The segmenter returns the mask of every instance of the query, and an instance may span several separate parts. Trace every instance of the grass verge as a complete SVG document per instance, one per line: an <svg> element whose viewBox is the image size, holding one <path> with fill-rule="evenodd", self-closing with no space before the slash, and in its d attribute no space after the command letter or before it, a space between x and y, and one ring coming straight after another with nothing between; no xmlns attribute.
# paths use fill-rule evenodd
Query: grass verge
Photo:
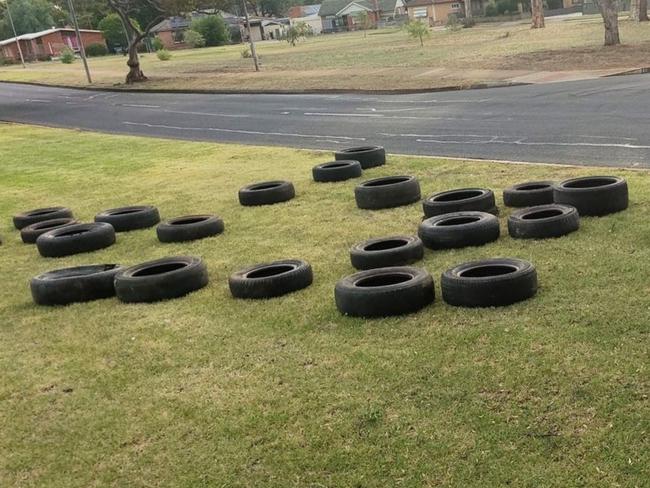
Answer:
<svg viewBox="0 0 650 488"><path fill-rule="evenodd" d="M584 218L579 232L549 241L515 241L506 235L485 247L427 253L420 265L434 274L438 297L434 305L408 317L366 320L339 316L333 301L334 282L352 271L347 251L352 244L373 236L415 232L422 212L418 205L373 212L356 209L352 193L357 180L334 184L315 184L309 169L329 156L312 151L148 139L3 124L0 128L0 232L5 239L0 248L0 370L0 485L51 487L112 486L378 486L644 486L649 476L648 335L650 320L650 239L647 234L650 182L644 172L616 171L629 179L631 209L606 218ZM72 207L79 218L88 222L101 209L136 203L156 204L164 217L211 211L225 218L226 230L222 236L186 244L159 244L152 229L119 234L116 246L98 252L58 259L41 258L34 247L21 244L9 221L14 212L57 203ZM114 262L129 264L176 254L199 255L208 263L211 285L183 299L148 305L124 305L113 299L50 309L31 304L28 278L49 269L85 263ZM462 260L507 255L531 260L538 268L541 288L535 299L502 309L471 310L449 307L439 300L439 274ZM557 179L596 173L594 169L467 162L390 156L387 166L367 171L365 177L398 174L416 174L425 193L467 185L499 189L527 179ZM286 257L301 257L312 263L316 280L310 288L272 301L240 301L229 297L227 275L248 264ZM292 179L298 192L295 200L271 207L249 208L238 206L236 190L248 182L276 178ZM502 230L509 211L502 208Z"/></svg>
<svg viewBox="0 0 650 488"><path fill-rule="evenodd" d="M378 90L395 89L423 89L453 86L468 86L480 83L502 83L538 71L558 71L627 69L648 66L650 25L620 19L623 46L604 48L602 20L598 15L566 21L549 21L545 29L530 29L529 23L482 24L472 28L458 31L436 30L422 48L402 31L393 28L370 32L365 38L362 32L316 36L293 47L284 41L261 42L258 47L263 67L259 74L254 71L252 61L241 57L242 45L174 51L171 60L161 62L154 53L142 55L142 68L151 81L129 87L139 89L208 90L297 90L340 89ZM80 61L67 65L54 61L29 64L26 70L19 65L0 67L0 80L37 82L71 86L86 86L86 78ZM126 71L126 58L120 55L89 59L95 86L122 88Z"/></svg>

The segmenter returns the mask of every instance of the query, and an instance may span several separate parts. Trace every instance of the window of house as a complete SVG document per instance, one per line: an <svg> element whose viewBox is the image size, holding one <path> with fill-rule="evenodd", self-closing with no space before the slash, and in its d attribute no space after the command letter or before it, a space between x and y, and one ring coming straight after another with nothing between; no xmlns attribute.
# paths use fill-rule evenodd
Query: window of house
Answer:
<svg viewBox="0 0 650 488"><path fill-rule="evenodd" d="M461 8L461 4L459 3L452 3L451 8L457 10L459 10Z"/></svg>
<svg viewBox="0 0 650 488"><path fill-rule="evenodd" d="M427 7L421 7L419 8L414 8L413 11L413 16L416 18L426 18L428 15L427 11Z"/></svg>
<svg viewBox="0 0 650 488"><path fill-rule="evenodd" d="M184 31L182 30L177 30L173 31L173 41L176 43L180 43L184 42Z"/></svg>

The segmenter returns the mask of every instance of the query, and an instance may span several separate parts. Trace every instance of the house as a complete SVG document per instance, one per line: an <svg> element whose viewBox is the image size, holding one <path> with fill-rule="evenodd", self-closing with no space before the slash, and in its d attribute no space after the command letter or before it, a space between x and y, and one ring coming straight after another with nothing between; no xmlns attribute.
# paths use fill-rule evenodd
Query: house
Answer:
<svg viewBox="0 0 650 488"><path fill-rule="evenodd" d="M277 40L281 39L285 31L285 24L278 19L262 18L249 18L250 23L251 35L253 41L269 40L273 39ZM249 40L247 31L245 21L242 21L242 40L247 41Z"/></svg>
<svg viewBox="0 0 650 488"><path fill-rule="evenodd" d="M220 14L228 26L233 42L240 42L241 38L241 18L227 12L219 11L213 11L208 13L204 12L193 12L188 17L176 16L167 18L154 26L150 31L151 36L158 37L161 41L164 48L170 50L191 48L192 47L185 43L184 38L185 31L191 28L191 24L193 21L209 15Z"/></svg>
<svg viewBox="0 0 650 488"><path fill-rule="evenodd" d="M464 15L464 4L463 0L407 0L405 5L409 20L418 20L426 23L430 26L443 25L447 23L448 18L451 14L460 15Z"/></svg>
<svg viewBox="0 0 650 488"><path fill-rule="evenodd" d="M302 22L306 24L310 27L313 34L316 35L320 34L322 30L322 22L319 13L321 5L317 4L318 5L308 5L296 6L289 9L288 15L290 20L290 24L293 25L297 23Z"/></svg>
<svg viewBox="0 0 650 488"><path fill-rule="evenodd" d="M78 53L80 49L80 43L74 29L66 27L67 28L53 28L39 32L20 35L20 36L0 41L0 56L6 59L20 60L20 56L18 48L19 43L24 59L28 61L39 60L46 60L54 56L59 56L63 48L68 47ZM96 43L105 45L105 40L101 31L80 29L81 41L85 47Z"/></svg>
<svg viewBox="0 0 650 488"><path fill-rule="evenodd" d="M376 25L380 23L391 21L395 19L395 17L403 15L405 11L403 0L324 0L320 8L319 13L322 23L323 32L332 32L356 30L358 27L358 16L363 11L367 12L372 23Z"/></svg>

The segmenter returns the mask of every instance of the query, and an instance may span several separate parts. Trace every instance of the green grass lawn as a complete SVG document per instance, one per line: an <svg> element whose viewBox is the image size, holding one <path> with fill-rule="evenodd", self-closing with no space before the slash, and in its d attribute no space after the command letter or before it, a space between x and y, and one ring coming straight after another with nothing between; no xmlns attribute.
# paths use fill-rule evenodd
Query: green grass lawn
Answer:
<svg viewBox="0 0 650 488"><path fill-rule="evenodd" d="M414 88L419 89L507 80L520 72L635 68L648 65L650 53L650 25L621 19L620 26L623 45L613 48L602 48L604 32L600 16L590 16L562 22L549 20L545 29L532 30L527 22L516 24L480 24L473 28L457 31L435 30L422 48L403 31L396 29L371 30L365 38L362 32L318 36L299 43L294 48L282 40L259 43L258 50L263 66L262 72L254 73L252 60L241 58L242 45L174 51L171 61L160 61L155 54L142 55L142 68L151 81L135 86L139 88L230 90L379 89ZM0 80L41 82L53 84L86 86L82 63L78 60L69 66L58 61L30 63L25 70L19 65L0 67ZM120 55L89 59L95 86L122 87L127 70L125 57Z"/></svg>
<svg viewBox="0 0 650 488"><path fill-rule="evenodd" d="M549 241L516 241L506 235L484 247L426 253L421 265L435 276L437 298L433 305L410 316L372 320L343 317L336 310L333 295L335 281L352 272L347 248L368 237L415 232L423 211L419 204L384 211L361 211L354 205L353 188L360 180L320 185L311 181L310 167L331 157L315 151L161 140L2 124L0 154L0 279L0 487L164 486L169 487L387 487L391 486L646 487L650 475L648 341L650 318L650 238L647 215L650 210L650 180L645 172L610 170L629 179L630 210L602 218L583 218L579 232ZM99 210L129 204L155 204L166 218L192 213L217 213L227 224L224 235L186 244L160 244L153 229L120 234L115 246L93 253L57 259L40 258L34 246L22 244L10 218L19 211L46 205L68 205L82 221L90 221ZM209 266L210 286L181 299L156 304L126 305L114 299L54 308L33 305L27 284L32 276L47 270L86 263L135 263L180 253L201 256ZM462 261L497 256L520 257L537 265L540 287L537 297L510 307L478 310L449 307L440 300L439 278L442 271ZM417 175L424 194L464 186L491 187L498 195L503 230L509 210L501 206L500 189L528 179L555 179L602 173L604 169L498 164L391 156L386 166L366 171L364 178L397 174ZM304 258L312 264L316 278L311 288L266 302L234 300L229 294L227 276L242 266L282 258ZM293 201L268 207L241 207L236 192L243 184L266 179L292 179L298 194Z"/></svg>

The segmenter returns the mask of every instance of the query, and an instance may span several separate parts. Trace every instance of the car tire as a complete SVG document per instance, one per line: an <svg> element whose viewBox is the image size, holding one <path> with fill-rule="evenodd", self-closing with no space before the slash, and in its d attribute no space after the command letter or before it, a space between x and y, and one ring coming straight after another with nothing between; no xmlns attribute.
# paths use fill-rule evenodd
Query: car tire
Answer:
<svg viewBox="0 0 650 488"><path fill-rule="evenodd" d="M432 217L448 213L464 211L476 211L497 214L499 209L496 206L495 197L492 190L479 188L463 188L436 193L427 198L423 202L423 209L426 217Z"/></svg>
<svg viewBox="0 0 650 488"><path fill-rule="evenodd" d="M247 299L261 299L277 297L305 288L311 285L313 281L313 273L310 264L301 260L281 260L273 262L258 264L233 273L229 279L229 287L233 297Z"/></svg>
<svg viewBox="0 0 650 488"><path fill-rule="evenodd" d="M72 218L62 218L58 219L55 219L38 222L22 228L20 233L23 243L30 244L34 244L39 236L49 231L72 225L80 223L78 221Z"/></svg>
<svg viewBox="0 0 650 488"><path fill-rule="evenodd" d="M196 240L220 234L224 231L224 225L223 220L218 217L211 215L190 215L171 219L158 225L156 230L159 241L164 243L175 242L183 242Z"/></svg>
<svg viewBox="0 0 650 488"><path fill-rule="evenodd" d="M561 204L550 204L531 207L514 212L508 219L508 227L509 233L512 238L524 239L538 239L558 237L565 235L578 230L580 225L578 212L575 207Z"/></svg>
<svg viewBox="0 0 650 488"><path fill-rule="evenodd" d="M625 179L613 176L594 176L566 180L554 186L553 190L555 203L570 205L575 207L581 216L601 216L625 210L628 206L628 187Z"/></svg>
<svg viewBox="0 0 650 488"><path fill-rule="evenodd" d="M537 274L535 268L531 263L519 259L503 258L497 258L460 264L444 272L441 278L441 284L443 300L450 305L465 307L479 307L504 306L530 298L536 294L537 288Z"/></svg>
<svg viewBox="0 0 650 488"><path fill-rule="evenodd" d="M41 305L65 305L78 302L85 302L115 296L114 278L121 268L118 264L106 264L104 265L93 265L73 267L50 271L34 277L30 282L32 296L35 303Z"/></svg>
<svg viewBox="0 0 650 488"><path fill-rule="evenodd" d="M206 286L209 281L207 267L199 257L179 256L160 259L139 264L120 271L115 278L115 287L117 298L126 303L154 302L181 297Z"/></svg>
<svg viewBox="0 0 650 488"><path fill-rule="evenodd" d="M100 213L95 216L95 222L103 222L112 225L116 232L125 232L152 227L160 222L160 216L157 208L150 206L129 206L106 210Z"/></svg>
<svg viewBox="0 0 650 488"><path fill-rule="evenodd" d="M249 185L244 187L239 190L239 200L241 205L248 206L270 205L290 200L295 197L295 190L293 184L288 181L267 181Z"/></svg>
<svg viewBox="0 0 650 488"><path fill-rule="evenodd" d="M37 238L36 243L39 253L44 257L60 257L99 250L110 246L114 244L116 239L114 229L110 224L98 222L99 223L88 223L76 224L49 231L43 234Z"/></svg>
<svg viewBox="0 0 650 488"><path fill-rule="evenodd" d="M66 218L73 218L73 213L69 208L63 207L49 207L43 208L35 209L17 214L13 218L13 222L16 229L20 230L23 228L36 223L48 220Z"/></svg>
<svg viewBox="0 0 650 488"><path fill-rule="evenodd" d="M335 160L353 160L358 161L363 170L379 166L384 165L386 161L385 149L380 146L363 146L359 147L352 147L335 152Z"/></svg>
<svg viewBox="0 0 650 488"><path fill-rule="evenodd" d="M420 186L418 180L412 176L390 176L386 177L372 179L359 184L355 189L355 198L358 207L362 209L378 209L391 208L410 204L418 201L421 197Z"/></svg>
<svg viewBox="0 0 650 488"><path fill-rule="evenodd" d="M335 299L338 310L345 315L364 317L382 317L406 314L415 312L432 303L435 297L434 283L432 277L426 270L407 266L399 266L374 269L359 272L338 281L335 287Z"/></svg>
<svg viewBox="0 0 650 488"><path fill-rule="evenodd" d="M509 207L529 207L553 203L553 185L556 183L552 181L532 181L514 185L503 190L503 200L505 205Z"/></svg>
<svg viewBox="0 0 650 488"><path fill-rule="evenodd" d="M341 160L337 161L329 162L315 166L312 171L314 181L319 182L336 182L358 177L362 176L362 167L358 161L350 160Z"/></svg>
<svg viewBox="0 0 650 488"><path fill-rule="evenodd" d="M389 237L371 239L355 245L350 250L351 265L359 270L363 270L395 266L403 266L413 263L422 259L424 254L424 249L422 241L417 236L393 236Z"/></svg>
<svg viewBox="0 0 650 488"><path fill-rule="evenodd" d="M456 212L440 215L426 219L419 225L418 235L426 247L433 250L459 248L470 246L478 246L498 240L500 233L500 226L496 215L484 212L464 211L466 212Z"/></svg>

